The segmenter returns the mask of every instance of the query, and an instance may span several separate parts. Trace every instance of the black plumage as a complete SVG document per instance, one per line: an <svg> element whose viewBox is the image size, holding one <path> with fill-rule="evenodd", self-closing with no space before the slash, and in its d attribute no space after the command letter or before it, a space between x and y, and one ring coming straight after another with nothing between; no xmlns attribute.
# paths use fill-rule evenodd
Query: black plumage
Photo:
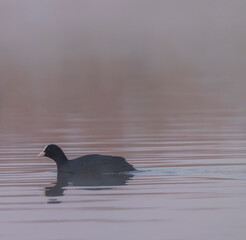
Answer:
<svg viewBox="0 0 246 240"><path fill-rule="evenodd" d="M44 156L48 157L52 159L56 162L58 172L64 172L84 174L94 174L113 173L117 173L131 171L137 170L133 166L126 161L123 157L104 155L95 154L87 155L70 160L69 161L61 148L54 144L50 144L44 148L43 152L40 153L39 156Z"/></svg>

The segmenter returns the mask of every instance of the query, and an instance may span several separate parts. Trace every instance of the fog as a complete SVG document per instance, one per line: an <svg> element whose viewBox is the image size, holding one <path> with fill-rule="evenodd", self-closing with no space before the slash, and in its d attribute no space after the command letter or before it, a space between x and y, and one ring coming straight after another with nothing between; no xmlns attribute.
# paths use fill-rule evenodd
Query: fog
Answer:
<svg viewBox="0 0 246 240"><path fill-rule="evenodd" d="M246 1L233 0L148 0L0 0L0 210L1 240L24 239L72 239L116 239L120 240L131 239L151 240L170 239L195 240L199 239L240 240L245 238L246 206L246 167L245 163L246 145L246 93L246 60ZM73 177L58 177L55 164L51 159L36 158L38 153L51 143L59 145L70 159L89 154L104 154L124 157L138 170L128 176L101 175L95 178L87 176Z"/></svg>
<svg viewBox="0 0 246 240"><path fill-rule="evenodd" d="M245 26L246 22L245 16L246 2L241 0L231 1L227 0L207 1L188 0L142 1L130 0L80 1L48 0L30 1L0 0L0 44L1 54L0 58L1 70L5 72L4 76L8 81L13 70L34 81L44 80L44 75L55 75L73 71L73 78L87 77L96 71L107 79L111 76L116 77L122 74L131 73L140 73L156 78L168 75L197 76L213 76L244 75L245 71L246 50L245 46L246 38ZM78 69L84 73L78 73Z"/></svg>

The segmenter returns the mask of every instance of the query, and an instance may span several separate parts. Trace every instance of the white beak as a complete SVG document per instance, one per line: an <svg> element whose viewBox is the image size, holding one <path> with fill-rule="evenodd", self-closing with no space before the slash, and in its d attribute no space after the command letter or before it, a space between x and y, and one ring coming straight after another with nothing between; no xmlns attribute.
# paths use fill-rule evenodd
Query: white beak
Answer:
<svg viewBox="0 0 246 240"><path fill-rule="evenodd" d="M44 157L45 155L45 151L44 153L43 151L39 153L38 156L39 157Z"/></svg>

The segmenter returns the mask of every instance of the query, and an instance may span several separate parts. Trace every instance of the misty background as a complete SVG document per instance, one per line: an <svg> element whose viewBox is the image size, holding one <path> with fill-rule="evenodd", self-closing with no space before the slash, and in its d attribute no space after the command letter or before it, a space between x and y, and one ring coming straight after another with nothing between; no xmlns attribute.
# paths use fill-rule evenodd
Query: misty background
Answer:
<svg viewBox="0 0 246 240"><path fill-rule="evenodd" d="M208 1L186 0L165 1L107 0L103 1L85 0L66 1L62 0L26 0L22 1L12 0L0 0L0 118L2 125L1 131L23 132L33 134L45 120L50 123L52 118L56 125L56 120L75 114L78 118L87 117L99 118L112 117L122 119L134 118L135 114L140 119L144 119L153 114L153 108L162 115L174 110L178 112L196 108L204 111L208 109L236 108L244 99L245 91L246 33L245 29L246 21L245 13L246 2L242 0L231 1L227 0ZM18 124L24 118L26 124Z"/></svg>
<svg viewBox="0 0 246 240"><path fill-rule="evenodd" d="M140 70L156 75L180 73L188 75L196 74L215 75L221 75L245 73L246 38L245 25L246 21L245 16L246 5L245 1L236 0L198 1L192 0L184 1L178 0L172 1L168 0L164 1L130 1L126 0L86 1L45 1L5 1L1 0L0 3L1 67L6 69L15 67L24 68L22 72L32 73L34 78L44 68L56 74L64 70L64 65L73 63L76 69L78 64L89 74L88 65L92 65L99 72L114 71L119 64L122 72L132 72L133 68L137 67L136 71ZM56 64L56 69L52 68L52 64Z"/></svg>
<svg viewBox="0 0 246 240"><path fill-rule="evenodd" d="M245 106L246 98L246 0L37 0L0 0L0 211L1 240L82 239L92 240L96 239L119 240L132 239L151 240L170 239L195 240L199 239L234 240L245 240L246 204L246 110ZM123 181L113 178L109 181L87 175L73 178L57 178L55 163L48 158L38 158L37 154L47 145L52 143L59 145L69 159L88 154L104 154L124 157L138 170L132 174L118 175Z"/></svg>

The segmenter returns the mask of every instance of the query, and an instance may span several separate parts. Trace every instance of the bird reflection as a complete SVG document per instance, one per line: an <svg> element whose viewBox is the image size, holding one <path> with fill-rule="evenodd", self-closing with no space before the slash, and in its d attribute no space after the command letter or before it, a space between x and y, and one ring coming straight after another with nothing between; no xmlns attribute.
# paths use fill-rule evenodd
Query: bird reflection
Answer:
<svg viewBox="0 0 246 240"><path fill-rule="evenodd" d="M94 190L111 189L115 186L126 185L128 181L128 180L132 179L134 175L132 174L123 174L125 173L117 174L113 174L91 175L80 175L68 173L60 172L58 172L57 176L57 180L53 186L46 187L45 190L45 195L49 197L54 197L63 196L67 186L79 186L83 187L84 190ZM59 203L61 202L53 199L48 203Z"/></svg>

